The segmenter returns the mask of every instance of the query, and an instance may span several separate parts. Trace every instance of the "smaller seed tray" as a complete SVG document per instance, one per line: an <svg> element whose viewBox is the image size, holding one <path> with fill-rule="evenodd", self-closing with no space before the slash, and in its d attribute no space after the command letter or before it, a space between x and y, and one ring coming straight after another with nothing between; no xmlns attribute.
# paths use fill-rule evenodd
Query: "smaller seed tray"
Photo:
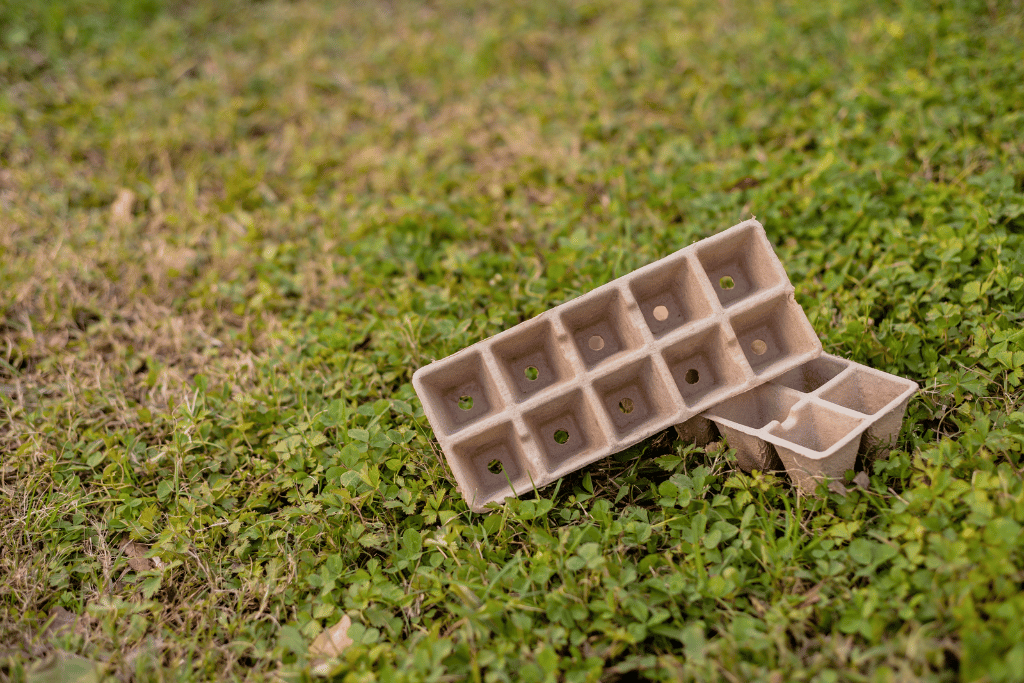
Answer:
<svg viewBox="0 0 1024 683"><path fill-rule="evenodd" d="M846 471L854 468L857 455L884 457L899 434L908 402L919 386L914 382L831 355L823 355L745 393L718 404L676 428L681 438L703 445L713 439L714 426L727 438L730 446L736 449L739 466L746 471L756 469L764 471L786 469L795 485L811 492L818 482L827 478L841 478Z"/></svg>
<svg viewBox="0 0 1024 683"><path fill-rule="evenodd" d="M488 504L544 486L566 474L619 451L723 401L806 363L821 354L821 344L793 295L794 290L760 223L749 220L661 259L481 342L415 371L413 385L460 490L473 511L483 511Z"/></svg>

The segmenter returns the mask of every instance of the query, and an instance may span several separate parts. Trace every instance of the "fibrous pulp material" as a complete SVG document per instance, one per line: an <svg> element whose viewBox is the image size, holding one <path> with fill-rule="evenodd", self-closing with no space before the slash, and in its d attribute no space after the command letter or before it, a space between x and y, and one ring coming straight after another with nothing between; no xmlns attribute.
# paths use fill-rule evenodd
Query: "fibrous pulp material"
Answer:
<svg viewBox="0 0 1024 683"><path fill-rule="evenodd" d="M624 276L453 355L418 369L412 383L464 497L474 511L483 511L487 504L543 486L566 474L616 452L818 357L822 346L793 295L794 290L760 223L751 219Z"/></svg>
<svg viewBox="0 0 1024 683"><path fill-rule="evenodd" d="M823 355L767 383L721 403L676 427L681 438L702 445L713 439L714 424L737 452L738 464L744 470L778 470L784 467L794 483L803 490L812 491L818 482L827 478L840 479L847 470L853 469L858 454L874 457L885 456L899 434L907 404L918 387L914 382L831 355Z"/></svg>

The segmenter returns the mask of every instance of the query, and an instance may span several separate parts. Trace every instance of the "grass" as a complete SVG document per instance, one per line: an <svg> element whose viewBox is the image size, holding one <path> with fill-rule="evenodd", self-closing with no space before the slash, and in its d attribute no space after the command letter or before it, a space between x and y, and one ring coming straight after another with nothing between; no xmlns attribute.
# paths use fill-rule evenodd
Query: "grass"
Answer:
<svg viewBox="0 0 1024 683"><path fill-rule="evenodd" d="M1023 670L1024 407L1024 212L1023 5L1019 2L644 2L432 3L52 0L0 4L0 680L260 680L540 680L1009 681ZM485 515L471 514L458 496L409 382L413 370L754 214L763 222L827 351L919 381L897 449L846 495L799 496L784 476L740 473L732 451L685 448L669 432ZM320 662L309 646L346 614L352 643L338 659Z"/></svg>

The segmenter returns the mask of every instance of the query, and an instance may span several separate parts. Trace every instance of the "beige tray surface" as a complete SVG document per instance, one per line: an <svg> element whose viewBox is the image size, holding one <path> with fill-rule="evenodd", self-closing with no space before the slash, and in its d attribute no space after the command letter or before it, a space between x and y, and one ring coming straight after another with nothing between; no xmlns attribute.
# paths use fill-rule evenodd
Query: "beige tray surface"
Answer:
<svg viewBox="0 0 1024 683"><path fill-rule="evenodd" d="M474 511L484 511L485 505L547 485L566 474L619 451L818 357L822 346L793 295L794 290L760 223L751 219L628 274L505 331L417 370L412 383L463 496Z"/></svg>
<svg viewBox="0 0 1024 683"><path fill-rule="evenodd" d="M712 422L736 450L740 467L745 470L769 470L785 468L797 486L811 491L821 479L841 478L847 470L853 469L858 454L873 456L885 455L899 434L908 402L918 388L915 382L828 354L823 355L762 385L719 404L676 428L682 438L699 443L707 443Z"/></svg>

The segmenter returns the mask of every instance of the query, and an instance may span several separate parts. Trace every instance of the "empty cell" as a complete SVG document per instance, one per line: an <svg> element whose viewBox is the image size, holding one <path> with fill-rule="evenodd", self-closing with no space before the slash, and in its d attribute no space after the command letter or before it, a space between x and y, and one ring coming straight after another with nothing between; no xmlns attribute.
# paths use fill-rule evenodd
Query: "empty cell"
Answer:
<svg viewBox="0 0 1024 683"><path fill-rule="evenodd" d="M752 295L785 282L786 278L763 233L757 226L750 225L725 239L701 246L697 250L697 255L723 307L728 307Z"/></svg>
<svg viewBox="0 0 1024 683"><path fill-rule="evenodd" d="M622 438L644 425L671 417L676 411L664 381L654 369L650 358L645 358L596 381L594 386L601 400L601 404L613 425L618 438Z"/></svg>
<svg viewBox="0 0 1024 683"><path fill-rule="evenodd" d="M642 343L642 337L629 320L624 303L619 292L614 290L600 296L592 297L583 297L579 300L563 305L566 309L560 318L572 337L575 346L587 369L593 368L603 361L621 351L639 348Z"/></svg>
<svg viewBox="0 0 1024 683"><path fill-rule="evenodd" d="M754 429L760 429L774 421L783 422L789 417L791 409L801 399L799 394L787 388L765 384L723 402L710 409L706 414L716 419L722 419Z"/></svg>
<svg viewBox="0 0 1024 683"><path fill-rule="evenodd" d="M659 337L690 322L711 316L713 312L710 304L707 300L691 265L685 257L680 256L669 260L663 265L654 270L632 278L629 282L630 289L637 302L647 324L653 335Z"/></svg>
<svg viewBox="0 0 1024 683"><path fill-rule="evenodd" d="M458 354L428 367L416 376L417 391L424 390L429 403L434 409L442 430L446 433L451 434L471 423L500 410L503 406L493 378L487 372L479 352L472 351Z"/></svg>
<svg viewBox="0 0 1024 683"><path fill-rule="evenodd" d="M676 343L664 351L664 357L677 387L687 406L693 408L699 405L711 405L719 391L742 384L747 379L743 368L728 352L726 337L717 326L705 331Z"/></svg>
<svg viewBox="0 0 1024 683"><path fill-rule="evenodd" d="M866 415L874 415L908 391L909 383L900 383L879 375L867 372L858 367L851 374L844 377L836 385L825 390L821 395L823 399Z"/></svg>
<svg viewBox="0 0 1024 683"><path fill-rule="evenodd" d="M819 357L781 375L773 382L801 392L810 393L816 390L837 376L851 364L836 358Z"/></svg>
<svg viewBox="0 0 1024 683"><path fill-rule="evenodd" d="M506 423L475 436L469 440L455 444L451 449L453 454L450 463L465 491L467 499L476 507L501 498L505 493L518 495L532 487L528 468L520 446L510 423Z"/></svg>
<svg viewBox="0 0 1024 683"><path fill-rule="evenodd" d="M548 387L568 379L573 375L571 366L562 353L555 339L553 327L549 319L536 320L515 328L515 333L504 337L493 345L494 353L516 401L519 402Z"/></svg>
<svg viewBox="0 0 1024 683"><path fill-rule="evenodd" d="M821 345L792 295L784 294L768 304L737 315L730 320L746 359L756 374L762 374L777 364L793 356L814 350Z"/></svg>
<svg viewBox="0 0 1024 683"><path fill-rule="evenodd" d="M550 474L568 466L574 469L590 455L605 447L607 440L594 413L581 390L576 390L554 399L524 416L533 438L540 449L545 469Z"/></svg>
<svg viewBox="0 0 1024 683"><path fill-rule="evenodd" d="M837 444L859 427L863 421L843 414L814 403L806 403L791 411L788 420L769 428L768 433L816 453L824 453Z"/></svg>

